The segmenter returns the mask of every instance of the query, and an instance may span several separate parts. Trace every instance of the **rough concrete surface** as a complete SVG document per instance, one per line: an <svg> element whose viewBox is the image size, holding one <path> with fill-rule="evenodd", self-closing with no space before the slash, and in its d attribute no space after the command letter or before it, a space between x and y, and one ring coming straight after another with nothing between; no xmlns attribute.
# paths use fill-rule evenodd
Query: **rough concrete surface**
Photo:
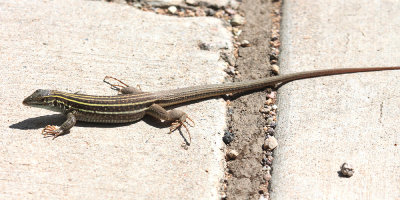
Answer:
<svg viewBox="0 0 400 200"><path fill-rule="evenodd" d="M116 93L101 81L107 75L117 77L134 86L139 84L143 91L152 91L211 83L218 83L223 80L225 63L220 59L220 48L231 50L231 36L220 20L212 18L179 18L138 11L130 6L97 1L29 1L1 1L0 6L0 66L1 78L0 161L0 199L207 199L216 199L223 174L222 131L225 126L225 104L220 98L180 107L196 121L196 126L191 128L192 142L187 151L181 146L185 139L177 131L169 135L169 128L165 125L155 122L149 117L136 123L125 125L105 125L80 123L72 129L71 133L55 139L45 138L40 134L41 129L48 124L60 125L65 118L61 115L45 110L22 106L22 99L39 88L101 95L112 95ZM200 50L198 43L208 43L213 48L209 51ZM188 138L184 129L182 135Z"/></svg>
<svg viewBox="0 0 400 200"><path fill-rule="evenodd" d="M388 71L335 76L297 81L285 85L279 89L279 129L276 133L281 145L275 150L271 188L271 199L400 199L400 127L399 123L400 103L400 71ZM284 2L283 12L281 68L284 73L317 69L347 67L390 66L400 65L400 4L396 1L299 1L289 0ZM354 176L350 178L339 177L338 172L343 162L351 163L355 170Z"/></svg>

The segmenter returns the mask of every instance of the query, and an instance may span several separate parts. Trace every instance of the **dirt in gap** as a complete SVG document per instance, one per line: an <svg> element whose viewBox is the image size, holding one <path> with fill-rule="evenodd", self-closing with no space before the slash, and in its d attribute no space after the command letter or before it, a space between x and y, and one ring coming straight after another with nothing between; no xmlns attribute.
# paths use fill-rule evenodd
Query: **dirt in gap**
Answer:
<svg viewBox="0 0 400 200"><path fill-rule="evenodd" d="M231 143L227 145L227 152L230 150L236 150L239 154L237 158L233 160L227 161L226 180L226 199L259 199L261 194L268 199L268 182L269 170L265 170L263 163L263 158L265 159L266 153L262 148L265 138L265 133L266 121L260 111L266 101L266 92L262 91L242 96L232 100L228 113L229 120L228 125L229 131L234 134L234 139ZM236 69L240 74L234 78L234 81L240 81L257 79L271 76L271 64L276 63L278 58L273 55L279 53L279 44L273 41L279 41L279 31L280 15L280 10L281 2L272 0L244 0L241 4L239 11L243 13L246 19L246 24L241 27L242 32L237 41L248 40L252 44L248 47L240 47L236 64Z"/></svg>

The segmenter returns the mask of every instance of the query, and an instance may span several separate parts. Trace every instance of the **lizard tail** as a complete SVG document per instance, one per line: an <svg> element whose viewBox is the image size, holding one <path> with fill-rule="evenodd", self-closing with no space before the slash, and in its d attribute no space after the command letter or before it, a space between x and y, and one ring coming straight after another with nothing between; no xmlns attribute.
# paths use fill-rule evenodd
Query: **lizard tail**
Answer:
<svg viewBox="0 0 400 200"><path fill-rule="evenodd" d="M400 66L395 66L393 67L382 67L360 68L346 68L328 69L309 71L301 72L290 74L271 77L262 79L240 82L229 83L219 84L212 84L204 86L197 86L157 92L159 99L156 103L162 106L167 106L174 105L187 102L192 101L214 97L226 94L233 94L258 90L268 87L274 86L279 83L284 84L296 80L318 77L352 73L376 71L391 70L400 70Z"/></svg>

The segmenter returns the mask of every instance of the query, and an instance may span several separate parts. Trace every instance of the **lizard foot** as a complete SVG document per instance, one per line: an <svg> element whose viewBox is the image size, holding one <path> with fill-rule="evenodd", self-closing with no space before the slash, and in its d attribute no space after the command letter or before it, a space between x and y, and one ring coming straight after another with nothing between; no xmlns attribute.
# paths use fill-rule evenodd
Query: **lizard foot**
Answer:
<svg viewBox="0 0 400 200"><path fill-rule="evenodd" d="M191 143L191 135L188 128L185 123L186 122L189 126L193 127L195 124L193 120L191 118L187 117L185 118L190 120L189 121L194 125L189 124L186 120L176 120L175 122L171 123L170 131L169 134L183 126L186 130L188 134L189 138L189 142Z"/></svg>
<svg viewBox="0 0 400 200"><path fill-rule="evenodd" d="M53 140L54 139L60 135L61 133L62 135L62 131L55 126L53 125L47 125L42 131L42 135L44 135L44 137L51 136L53 136Z"/></svg>
<svg viewBox="0 0 400 200"><path fill-rule="evenodd" d="M122 88L129 87L129 86L120 80L116 78L110 76L106 76L103 80L103 82L104 82L110 85L112 89L116 90L118 91L122 89ZM106 79L112 79L117 81L123 85L113 84L109 83L111 82L106 81Z"/></svg>
<svg viewBox="0 0 400 200"><path fill-rule="evenodd" d="M143 93L140 87L140 85L137 85L137 88L131 87L120 80L116 78L110 76L106 76L103 80L103 81L111 86L111 89L115 90L119 92L119 94L132 94ZM108 79L112 79L119 82L119 83L123 85L116 84L113 84L106 80Z"/></svg>

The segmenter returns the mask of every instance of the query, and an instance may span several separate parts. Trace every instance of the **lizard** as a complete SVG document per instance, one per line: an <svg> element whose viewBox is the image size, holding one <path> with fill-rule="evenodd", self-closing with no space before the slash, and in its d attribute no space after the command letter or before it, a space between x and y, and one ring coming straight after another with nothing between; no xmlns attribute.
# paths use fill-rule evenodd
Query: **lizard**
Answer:
<svg viewBox="0 0 400 200"><path fill-rule="evenodd" d="M273 87L278 84L284 84L292 81L317 77L351 73L388 70L399 70L400 66L394 66L392 67L347 68L326 69L292 73L292 74L281 75L260 79L247 81L205 85L201 86L195 86L155 92L144 92L134 87L132 87L115 78L107 76L103 81L110 85L112 89L119 91L120 95L110 96L98 96L64 92L53 90L39 89L23 100L23 104L29 106L43 108L63 113L67 116L66 121L58 128L52 125L47 125L42 131L42 135L56 137L67 132L79 121L101 123L125 123L137 121L141 119L146 115L150 115L157 119L171 122L170 133L178 128L183 126L188 133L191 142L190 132L185 124L189 120L194 124L193 120L190 119L186 113L178 109L167 111L165 107L181 104L228 94L233 94L256 91L269 87ZM113 85L105 80L109 78L114 79L124 85Z"/></svg>

